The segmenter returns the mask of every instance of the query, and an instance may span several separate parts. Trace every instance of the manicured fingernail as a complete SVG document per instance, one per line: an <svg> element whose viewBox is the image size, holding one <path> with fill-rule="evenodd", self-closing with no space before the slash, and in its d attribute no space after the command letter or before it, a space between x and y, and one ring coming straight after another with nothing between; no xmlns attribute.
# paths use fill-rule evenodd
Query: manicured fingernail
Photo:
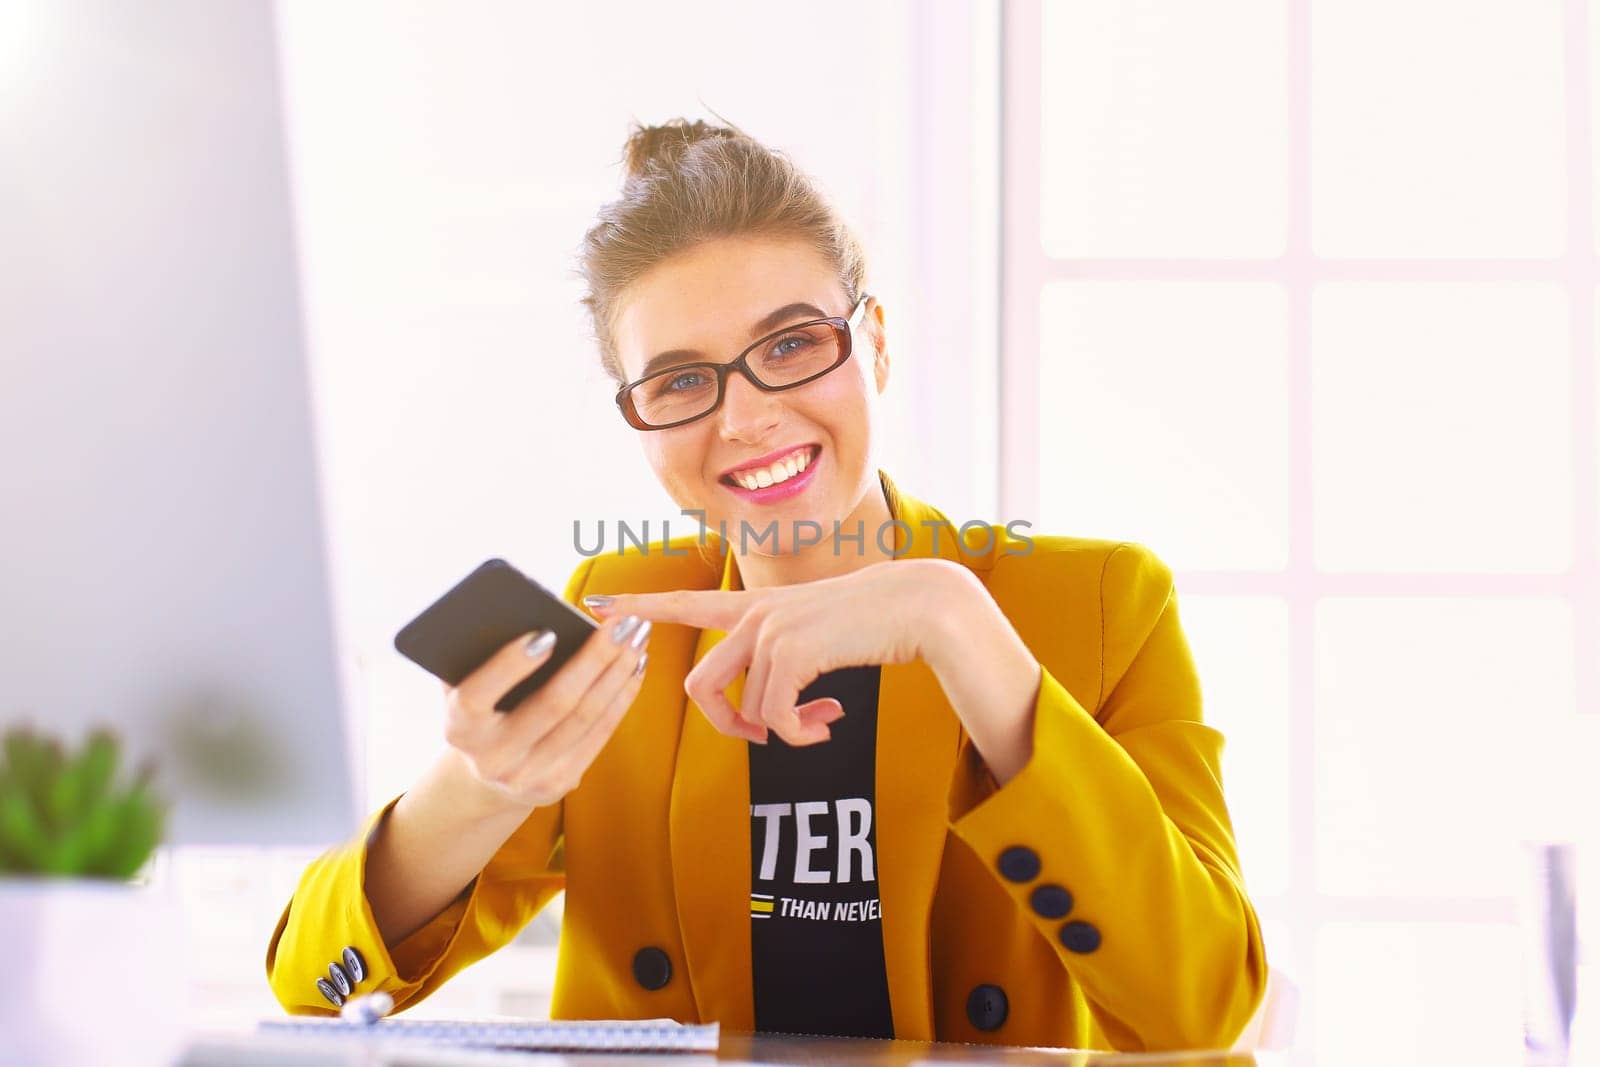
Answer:
<svg viewBox="0 0 1600 1067"><path fill-rule="evenodd" d="M646 668L646 664L648 660L648 652L640 657L634 672L635 675L641 675L645 673Z"/></svg>
<svg viewBox="0 0 1600 1067"><path fill-rule="evenodd" d="M634 635L630 643L630 647L635 650L642 648L648 638L652 624L651 620L645 620Z"/></svg>
<svg viewBox="0 0 1600 1067"><path fill-rule="evenodd" d="M591 595L583 597L583 603L587 608L594 609L603 609L611 604L615 597L608 595L600 595Z"/></svg>
<svg viewBox="0 0 1600 1067"><path fill-rule="evenodd" d="M616 643L621 643L637 627L641 620L637 615L627 615L621 621L612 632L612 640Z"/></svg>
<svg viewBox="0 0 1600 1067"><path fill-rule="evenodd" d="M527 641L524 648L525 653L528 658L537 658L552 650L556 642L556 634L550 630L543 630L536 634Z"/></svg>

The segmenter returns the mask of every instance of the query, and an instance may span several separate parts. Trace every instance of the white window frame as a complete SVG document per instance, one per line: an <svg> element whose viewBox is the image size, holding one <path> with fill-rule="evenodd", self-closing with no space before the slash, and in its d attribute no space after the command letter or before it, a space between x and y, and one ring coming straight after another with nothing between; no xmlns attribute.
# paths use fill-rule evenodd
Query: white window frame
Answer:
<svg viewBox="0 0 1600 1067"><path fill-rule="evenodd" d="M1314 255L1311 246L1311 69L1312 0L1287 0L1289 137L1287 249L1273 258L1051 258L1046 252L1041 229L1041 173L1043 0L1003 0L1001 23L1001 239L998 494L1001 515L1034 519L1040 513L1041 475L1039 410L1041 290L1050 281L1253 281L1281 284L1289 300L1289 563L1282 571L1179 571L1174 578L1182 593L1281 597L1289 607L1290 825L1293 829L1288 892L1253 900L1262 919L1285 922L1306 1004L1314 1001L1317 933L1323 924L1339 920L1513 923L1516 909L1511 898L1351 898L1318 893L1314 877L1316 806L1313 687L1315 611L1324 597L1467 593L1488 597L1555 596L1572 606L1576 697L1580 714L1600 715L1600 452L1597 430L1596 282L1589 0L1565 0L1564 25L1568 240L1564 256L1544 259L1334 259ZM1312 377L1311 308L1313 289L1323 282L1348 281L1426 281L1539 280L1562 285L1570 302L1573 562L1566 573L1425 575L1318 572L1313 555ZM1315 1048L1311 1012L1302 1012L1296 1043L1302 1049Z"/></svg>

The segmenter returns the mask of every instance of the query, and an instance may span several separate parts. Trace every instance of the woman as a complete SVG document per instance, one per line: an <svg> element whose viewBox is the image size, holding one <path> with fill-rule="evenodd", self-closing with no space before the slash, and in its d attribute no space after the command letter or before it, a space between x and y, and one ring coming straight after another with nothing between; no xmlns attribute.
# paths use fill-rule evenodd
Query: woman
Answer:
<svg viewBox="0 0 1600 1067"><path fill-rule="evenodd" d="M633 133L624 190L586 237L583 262L597 338L621 408L667 492L717 534L594 556L577 568L564 593L600 618L601 627L543 689L505 716L491 705L549 656L549 636L512 642L459 686L446 688L448 746L428 775L305 871L267 949L268 981L290 1013L331 1015L348 992L388 991L400 1011L511 939L556 892L567 889L553 1018L673 1018L754 1030L1138 1050L1229 1046L1263 997L1267 970L1257 917L1245 891L1220 781L1221 734L1202 723L1200 693L1166 565L1138 543L1019 535L1000 525L957 531L944 514L904 493L874 463L879 400L891 371L883 309L864 291L865 259L846 227L790 162L734 129L679 121Z"/></svg>

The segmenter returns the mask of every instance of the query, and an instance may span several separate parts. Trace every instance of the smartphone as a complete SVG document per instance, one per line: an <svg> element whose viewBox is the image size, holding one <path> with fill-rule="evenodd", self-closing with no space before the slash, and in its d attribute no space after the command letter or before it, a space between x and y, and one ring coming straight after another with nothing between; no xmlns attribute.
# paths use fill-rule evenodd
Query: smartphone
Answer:
<svg viewBox="0 0 1600 1067"><path fill-rule="evenodd" d="M580 648L598 624L569 603L501 558L486 560L401 629L394 637L395 650L449 684L455 687L509 641L528 632L549 629L556 633L556 644L548 661L500 698L493 709L507 713L543 686Z"/></svg>

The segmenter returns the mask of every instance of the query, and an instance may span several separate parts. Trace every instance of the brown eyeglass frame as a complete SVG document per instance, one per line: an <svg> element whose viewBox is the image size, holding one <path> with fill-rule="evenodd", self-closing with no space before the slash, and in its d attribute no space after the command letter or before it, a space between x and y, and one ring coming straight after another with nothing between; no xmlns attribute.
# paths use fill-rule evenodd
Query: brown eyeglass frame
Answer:
<svg viewBox="0 0 1600 1067"><path fill-rule="evenodd" d="M767 392L786 391L806 384L830 373L847 361L853 353L853 328L862 320L870 295L864 293L849 318L829 317L796 323L770 333L752 343L735 359L727 363L705 362L684 363L668 367L622 386L615 395L615 400L625 419L633 427L640 430L663 430L697 421L715 413L723 403L727 378L737 371L758 388ZM762 382L748 366L748 355L769 341L798 329L826 323L836 331L841 347L841 354L837 361L825 369L798 381L776 387ZM708 368L717 376L717 393L715 401L706 411L687 419L660 425L646 423L638 413L630 395L634 388L650 380L696 368Z"/></svg>

